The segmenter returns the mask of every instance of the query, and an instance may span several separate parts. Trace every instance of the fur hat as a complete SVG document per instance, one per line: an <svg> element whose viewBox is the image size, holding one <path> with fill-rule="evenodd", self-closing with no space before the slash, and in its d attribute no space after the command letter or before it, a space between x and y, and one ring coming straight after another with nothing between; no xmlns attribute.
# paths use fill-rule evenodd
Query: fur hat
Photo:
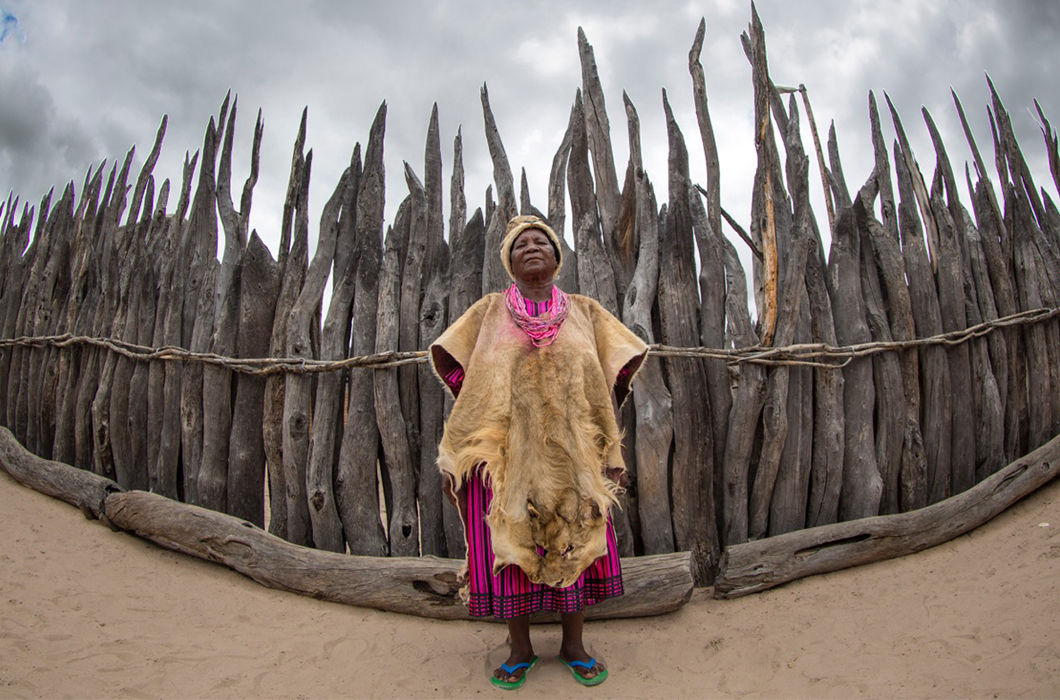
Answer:
<svg viewBox="0 0 1060 700"><path fill-rule="evenodd" d="M503 264L510 278L514 281L515 279L511 266L511 250L516 240L520 234L528 229L538 229L545 233L549 239L553 247L557 264L555 271L556 276L563 264L560 241L557 235L549 225L539 217L530 215L519 215L510 219L507 226L507 232L500 246L500 256Z"/></svg>

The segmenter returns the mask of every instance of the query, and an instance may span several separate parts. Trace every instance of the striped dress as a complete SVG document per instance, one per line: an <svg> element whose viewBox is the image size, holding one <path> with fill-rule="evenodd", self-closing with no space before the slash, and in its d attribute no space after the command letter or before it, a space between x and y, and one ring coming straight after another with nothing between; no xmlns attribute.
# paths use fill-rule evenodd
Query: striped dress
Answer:
<svg viewBox="0 0 1060 700"><path fill-rule="evenodd" d="M493 616L504 620L541 611L572 613L611 597L622 595L623 588L617 542L609 515L607 524L607 554L590 565L573 585L565 588L556 588L531 582L522 570L514 564L506 566L497 575L493 575L494 556L486 517L492 498L492 490L480 468L456 496L462 500L468 549L469 585L469 613L473 616ZM442 378L458 394L464 378L463 368L456 367ZM540 302L526 300L527 312L535 316L548 312L551 301Z"/></svg>

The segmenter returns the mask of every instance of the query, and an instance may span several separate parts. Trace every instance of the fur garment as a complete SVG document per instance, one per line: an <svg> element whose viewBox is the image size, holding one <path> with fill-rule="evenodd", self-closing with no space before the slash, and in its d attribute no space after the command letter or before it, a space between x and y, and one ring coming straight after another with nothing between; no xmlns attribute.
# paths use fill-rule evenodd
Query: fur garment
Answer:
<svg viewBox="0 0 1060 700"><path fill-rule="evenodd" d="M459 488L479 464L495 495L487 518L493 546L496 572L508 564L517 564L533 582L559 587L570 586L591 563L606 553L606 520L617 486L604 476L607 467L624 469L615 408L627 397L628 384L648 352L645 344L593 299L572 293L567 317L551 345L536 348L508 313L503 295L495 293L480 299L430 346L430 360L437 375L443 378L458 365L466 372L439 445L438 466ZM616 385L619 373L628 363L632 370Z"/></svg>

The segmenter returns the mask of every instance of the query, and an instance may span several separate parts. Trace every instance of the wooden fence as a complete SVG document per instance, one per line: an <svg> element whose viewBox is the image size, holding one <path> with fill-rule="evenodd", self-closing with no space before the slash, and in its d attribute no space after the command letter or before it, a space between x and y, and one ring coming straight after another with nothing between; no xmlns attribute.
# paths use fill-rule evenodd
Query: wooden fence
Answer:
<svg viewBox="0 0 1060 700"><path fill-rule="evenodd" d="M689 180L689 151L663 93L669 145L668 187L661 205L642 163L637 109L625 99L630 158L620 178L593 49L579 31L583 85L552 163L546 213L532 205L524 180L519 192L483 87L482 106L496 189L469 215L464 193L461 135L453 143L448 222L443 220L443 167L436 109L428 124L423 177L404 164L408 192L383 236L385 103L322 210L317 247L310 261L307 198L313 153L305 151L305 114L294 146L277 259L248 227L262 127L260 116L238 210L232 196L231 165L236 106L226 98L196 154L187 157L178 193L152 175L167 123L130 189L132 150L122 163L90 169L78 197L71 182L53 204L50 192L35 210L10 196L0 207L0 421L33 453L113 478L125 488L147 490L264 525L289 541L328 550L381 556L464 555L459 520L442 498L434 457L448 406L420 351L483 292L501 290L508 281L496 253L508 219L517 213L540 213L560 232L570 218L574 249L566 249L561 287L595 297L654 348L621 418L632 484L615 516L623 556L692 550L697 582L710 582L723 547L837 521L917 509L958 494L1060 432L1060 213L1048 194L1035 186L995 87L990 107L996 181L992 179L954 96L975 162L964 169L969 210L930 114L923 112L938 162L929 184L922 176L897 113L887 102L897 141L887 149L874 95L868 105L876 168L853 195L846 185L833 130L822 148L805 89L780 88L769 79L763 30L755 15L743 42L753 70L757 163L750 221L744 227L722 210L718 161L701 64L702 22L688 59L707 178L703 188ZM800 136L807 123L825 191L831 247L826 253L808 196L811 166ZM752 250L755 323L751 320L745 274L722 220ZM1054 185L1060 189L1058 137L1039 110Z"/></svg>

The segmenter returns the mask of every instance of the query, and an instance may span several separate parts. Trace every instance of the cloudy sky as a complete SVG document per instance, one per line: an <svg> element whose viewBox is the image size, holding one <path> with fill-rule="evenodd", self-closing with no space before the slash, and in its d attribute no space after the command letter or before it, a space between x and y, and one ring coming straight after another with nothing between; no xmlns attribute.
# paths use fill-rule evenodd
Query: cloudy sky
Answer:
<svg viewBox="0 0 1060 700"><path fill-rule="evenodd" d="M163 113L170 123L155 178L179 180L184 153L199 149L206 123L230 88L239 100L233 187L237 193L247 172L255 114L262 108L265 122L261 173L250 223L274 249L291 150L303 106L308 106L308 147L314 150L310 203L318 213L383 100L389 105L385 149L388 219L405 194L401 161L408 161L422 178L424 138L432 103L439 107L445 177L448 183L454 135L462 127L469 215L480 204L491 174L479 96L484 83L515 175L525 166L535 204L545 209L548 170L580 81L576 28L584 27L600 69L620 173L628 153L621 93L625 89L639 110L648 172L664 198L666 138L660 91L665 88L692 153L692 177L702 183L704 172L686 58L700 18L708 24L703 56L710 106L720 146L723 206L746 222L754 163L750 70L738 40L751 15L746 0L584 0L406 0L402 2L249 0L162 2L135 0L0 0L0 192L36 202L49 187L73 180L79 188L87 168L137 147L137 169L150 148ZM936 163L920 113L922 105L932 111L957 169L970 157L950 97L951 86L961 98L988 163L993 163L985 110L989 97L984 74L989 73L1007 105L1039 185L1053 192L1032 100L1038 98L1047 116L1059 124L1060 4L1050 0L945 0L830 0L818 2L761 1L756 5L765 27L771 75L779 85L806 84L821 132L834 120L848 184L856 189L872 170L866 94L888 92L900 112L926 178ZM885 117L885 136L891 141L894 131Z"/></svg>

